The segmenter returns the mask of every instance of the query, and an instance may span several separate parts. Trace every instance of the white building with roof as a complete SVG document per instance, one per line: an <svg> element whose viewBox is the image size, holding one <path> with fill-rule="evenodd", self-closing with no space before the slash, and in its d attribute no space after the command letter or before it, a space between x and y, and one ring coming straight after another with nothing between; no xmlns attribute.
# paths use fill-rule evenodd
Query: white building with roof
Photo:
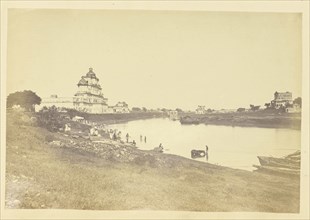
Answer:
<svg viewBox="0 0 310 220"><path fill-rule="evenodd" d="M115 113L129 113L130 111L126 102L119 102L114 106L108 106L107 101L109 99L105 98L102 92L102 88L97 77L92 68L89 68L89 70L86 74L82 76L77 85L78 89L74 96L75 97L59 97L56 95L51 95L50 97L42 98L41 104L35 106L35 111L40 111L44 106L47 107L55 106L59 109L66 108L71 109L75 109L81 112L85 112L94 114Z"/></svg>
<svg viewBox="0 0 310 220"><path fill-rule="evenodd" d="M130 111L128 107L128 104L125 102L119 102L114 106L113 107L113 112L116 113L129 113Z"/></svg>
<svg viewBox="0 0 310 220"><path fill-rule="evenodd" d="M106 113L108 109L107 101L108 99L103 96L102 91L101 85L99 83L99 79L97 78L95 73L94 73L92 68L89 68L89 72L84 76L83 75L77 85L78 86L78 90L74 96L73 101L73 106L76 110L89 113L95 113L99 114L102 113Z"/></svg>
<svg viewBox="0 0 310 220"><path fill-rule="evenodd" d="M290 92L275 92L274 95L274 100L271 101L271 106L276 109L280 109L281 107L285 107L293 104L292 93Z"/></svg>
<svg viewBox="0 0 310 220"><path fill-rule="evenodd" d="M73 108L73 97L59 97L56 95L52 95L49 97L42 98L41 103L40 105L35 105L35 111L37 111L41 110L44 106L47 107L55 106L60 109L62 108L66 108L71 109Z"/></svg>
<svg viewBox="0 0 310 220"><path fill-rule="evenodd" d="M200 104L196 110L196 114L205 114L206 112L205 106L200 106Z"/></svg>

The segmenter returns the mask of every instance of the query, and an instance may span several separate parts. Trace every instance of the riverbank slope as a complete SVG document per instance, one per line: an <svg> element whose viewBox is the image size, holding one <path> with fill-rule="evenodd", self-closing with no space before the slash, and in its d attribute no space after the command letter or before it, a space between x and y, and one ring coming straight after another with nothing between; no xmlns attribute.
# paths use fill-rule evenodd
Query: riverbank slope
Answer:
<svg viewBox="0 0 310 220"><path fill-rule="evenodd" d="M7 208L32 208L39 209L48 208L102 210L166 210L223 212L230 211L280 212L295 213L299 212L299 178L293 178L289 176L277 176L228 168L200 162L173 155L159 153L152 151L142 151L132 146L106 139L101 142L95 142L80 136L62 133L52 133L37 126L28 119L32 116L12 112L7 114L6 182L5 204Z"/></svg>

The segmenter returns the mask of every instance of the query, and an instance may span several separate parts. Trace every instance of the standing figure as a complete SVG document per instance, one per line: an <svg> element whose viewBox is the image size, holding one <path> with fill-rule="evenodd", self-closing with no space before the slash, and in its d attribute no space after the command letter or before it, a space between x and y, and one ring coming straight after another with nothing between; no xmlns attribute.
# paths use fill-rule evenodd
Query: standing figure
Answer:
<svg viewBox="0 0 310 220"><path fill-rule="evenodd" d="M206 155L206 159L208 162L208 146L206 144L206 152L205 157Z"/></svg>
<svg viewBox="0 0 310 220"><path fill-rule="evenodd" d="M121 140L121 131L119 131L117 137L118 140Z"/></svg>
<svg viewBox="0 0 310 220"><path fill-rule="evenodd" d="M143 138L141 134L140 136L140 141L141 143Z"/></svg>
<svg viewBox="0 0 310 220"><path fill-rule="evenodd" d="M146 143L146 135L144 138L144 142Z"/></svg>
<svg viewBox="0 0 310 220"><path fill-rule="evenodd" d="M116 140L117 138L116 133L113 133L113 140Z"/></svg>
<svg viewBox="0 0 310 220"><path fill-rule="evenodd" d="M126 137L126 142L128 143L129 138L129 134L127 132Z"/></svg>
<svg viewBox="0 0 310 220"><path fill-rule="evenodd" d="M134 139L132 143L135 147L136 145L136 143Z"/></svg>

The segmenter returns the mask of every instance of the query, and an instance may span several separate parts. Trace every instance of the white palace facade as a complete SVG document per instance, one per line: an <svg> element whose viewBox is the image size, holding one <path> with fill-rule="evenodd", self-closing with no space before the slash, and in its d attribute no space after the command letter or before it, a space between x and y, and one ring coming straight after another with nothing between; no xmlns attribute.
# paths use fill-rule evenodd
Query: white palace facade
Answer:
<svg viewBox="0 0 310 220"><path fill-rule="evenodd" d="M99 83L99 79L97 78L95 73L94 73L92 68L89 68L89 72L84 76L83 75L77 85L78 86L78 90L73 99L73 107L77 110L83 112L94 113L99 114L108 112L107 98L104 97L102 93L102 89Z"/></svg>
<svg viewBox="0 0 310 220"><path fill-rule="evenodd" d="M120 102L113 106L108 106L107 101L109 99L105 98L102 92L102 88L97 77L92 68L89 68L89 71L83 76L82 76L77 85L78 89L74 96L75 97L58 97L57 95L53 95L47 98L42 98L41 105L36 105L36 111L38 111L44 107L44 106L49 107L54 105L59 108L64 108L75 109L81 112L85 112L94 114L115 113L130 113L128 106L125 102ZM123 103L121 107L119 103Z"/></svg>

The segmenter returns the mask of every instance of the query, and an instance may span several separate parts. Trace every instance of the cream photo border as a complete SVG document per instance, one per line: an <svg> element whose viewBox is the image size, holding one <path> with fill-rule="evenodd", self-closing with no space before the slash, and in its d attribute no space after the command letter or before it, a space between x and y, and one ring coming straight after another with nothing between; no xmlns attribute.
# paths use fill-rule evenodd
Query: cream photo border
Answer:
<svg viewBox="0 0 310 220"><path fill-rule="evenodd" d="M309 1L219 1L196 1L192 2L176 1L90 1L1 1L1 180L1 213L0 219L309 219ZM163 10L186 11L217 11L260 12L277 12L302 13L302 98L303 102L302 111L302 130L301 153L302 162L301 164L300 213L296 214L282 213L240 212L210 212L156 211L91 211L48 209L37 210L33 209L5 209L5 186L6 124L6 77L7 71L6 67L7 61L6 57L7 49L7 14L9 8L49 9L47 8L60 9L94 9L123 10Z"/></svg>

